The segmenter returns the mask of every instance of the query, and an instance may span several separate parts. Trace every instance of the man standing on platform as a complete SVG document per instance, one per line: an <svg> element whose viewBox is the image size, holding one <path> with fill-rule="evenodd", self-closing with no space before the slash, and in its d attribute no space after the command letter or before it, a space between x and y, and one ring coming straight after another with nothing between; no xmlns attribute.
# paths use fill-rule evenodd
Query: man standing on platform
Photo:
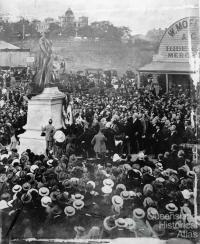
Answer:
<svg viewBox="0 0 200 244"><path fill-rule="evenodd" d="M47 156L50 150L51 151L53 147L53 143L54 139L53 137L55 133L55 128L52 124L53 120L52 122L52 119L49 119L49 124L42 128L42 132L45 132L46 148L46 152Z"/></svg>

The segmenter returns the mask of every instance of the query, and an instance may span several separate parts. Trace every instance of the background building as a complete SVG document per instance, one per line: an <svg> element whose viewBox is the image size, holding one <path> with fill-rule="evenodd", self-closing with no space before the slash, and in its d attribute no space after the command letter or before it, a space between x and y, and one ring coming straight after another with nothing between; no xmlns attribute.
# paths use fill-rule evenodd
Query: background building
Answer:
<svg viewBox="0 0 200 244"><path fill-rule="evenodd" d="M74 26L75 24L75 17L73 11L69 8L65 13L65 15L59 17L60 21L60 26L63 28L70 26Z"/></svg>

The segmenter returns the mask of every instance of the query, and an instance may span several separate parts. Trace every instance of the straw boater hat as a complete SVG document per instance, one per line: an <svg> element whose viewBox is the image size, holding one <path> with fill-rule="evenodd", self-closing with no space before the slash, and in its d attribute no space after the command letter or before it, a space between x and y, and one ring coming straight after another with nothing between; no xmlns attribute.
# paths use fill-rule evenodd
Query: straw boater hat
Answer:
<svg viewBox="0 0 200 244"><path fill-rule="evenodd" d="M34 171L39 168L37 165L32 165L30 168L30 172L32 173L36 172Z"/></svg>
<svg viewBox="0 0 200 244"><path fill-rule="evenodd" d="M101 189L104 194L110 194L112 192L112 188L109 186L106 185L101 188Z"/></svg>
<svg viewBox="0 0 200 244"><path fill-rule="evenodd" d="M13 194L14 193L17 193L21 191L22 189L21 185L14 185L12 189Z"/></svg>
<svg viewBox="0 0 200 244"><path fill-rule="evenodd" d="M126 186L123 184L118 184L116 187L117 191L118 189L124 191L126 190Z"/></svg>
<svg viewBox="0 0 200 244"><path fill-rule="evenodd" d="M145 213L143 209L139 208L137 208L133 210L133 217L135 217L137 219L143 219L145 217Z"/></svg>
<svg viewBox="0 0 200 244"><path fill-rule="evenodd" d="M73 195L71 195L72 200L83 200L84 198L85 197L81 194L77 193Z"/></svg>
<svg viewBox="0 0 200 244"><path fill-rule="evenodd" d="M41 199L41 204L44 208L45 207L49 206L50 203L52 203L52 199L48 196L43 196Z"/></svg>
<svg viewBox="0 0 200 244"><path fill-rule="evenodd" d="M143 188L143 193L146 197L149 193L150 195L153 191L153 186L150 184L146 184Z"/></svg>
<svg viewBox="0 0 200 244"><path fill-rule="evenodd" d="M157 177L159 178L156 178L156 181L163 183L165 180L165 179L161 177Z"/></svg>
<svg viewBox="0 0 200 244"><path fill-rule="evenodd" d="M24 193L23 195L22 193L21 200L22 202L26 204L31 202L32 198L32 197L30 193Z"/></svg>
<svg viewBox="0 0 200 244"><path fill-rule="evenodd" d="M50 166L52 166L53 160L54 159L51 159L47 161L47 165Z"/></svg>
<svg viewBox="0 0 200 244"><path fill-rule="evenodd" d="M117 207L122 207L123 205L123 201L124 203L123 198L119 197L121 196L115 195L112 197L112 204Z"/></svg>
<svg viewBox="0 0 200 244"><path fill-rule="evenodd" d="M157 210L158 209L152 208L154 207L149 207L147 210L147 218L150 220L158 220L159 216L159 214Z"/></svg>
<svg viewBox="0 0 200 244"><path fill-rule="evenodd" d="M122 191L120 194L120 196L123 198L121 199L128 200L129 198L129 192L125 190L126 191Z"/></svg>
<svg viewBox="0 0 200 244"><path fill-rule="evenodd" d="M78 210L82 209L84 206L84 202L81 200L75 200L73 203L73 207Z"/></svg>
<svg viewBox="0 0 200 244"><path fill-rule="evenodd" d="M28 181L32 183L35 179L35 175L33 173L28 173L27 176L31 179Z"/></svg>
<svg viewBox="0 0 200 244"><path fill-rule="evenodd" d="M103 222L103 224L104 228L108 231L110 231L116 227L115 220L115 218L111 216L109 216L105 218Z"/></svg>
<svg viewBox="0 0 200 244"><path fill-rule="evenodd" d="M170 212L177 212L178 210L177 206L173 203L168 203L170 204L166 204L165 208Z"/></svg>
<svg viewBox="0 0 200 244"><path fill-rule="evenodd" d="M65 207L64 212L67 216L71 216L75 215L75 211L76 212L74 207L70 206L66 206L68 207Z"/></svg>
<svg viewBox="0 0 200 244"><path fill-rule="evenodd" d="M114 185L114 184L113 180L112 180L108 178L109 179L105 179L104 178L103 183L104 186L108 186L112 188Z"/></svg>
<svg viewBox="0 0 200 244"><path fill-rule="evenodd" d="M39 195L42 196L48 196L49 194L49 189L46 187L41 187L39 190Z"/></svg>
<svg viewBox="0 0 200 244"><path fill-rule="evenodd" d="M52 191L50 194L50 196L52 200L52 201L56 201L57 199L57 197L60 193L60 191Z"/></svg>
<svg viewBox="0 0 200 244"><path fill-rule="evenodd" d="M62 184L64 187L65 188L70 188L71 186L70 180L69 179L65 179L62 183Z"/></svg>
<svg viewBox="0 0 200 244"><path fill-rule="evenodd" d="M130 192L129 190L129 199L133 199L137 196L136 193L137 192L135 192L131 190Z"/></svg>
<svg viewBox="0 0 200 244"><path fill-rule="evenodd" d="M126 228L127 227L127 223L126 223L125 219L121 218L119 218L115 220L115 225L118 227L122 228Z"/></svg>
<svg viewBox="0 0 200 244"><path fill-rule="evenodd" d="M71 184L74 186L78 186L79 182L79 178L75 177L72 177L70 180Z"/></svg>
<svg viewBox="0 0 200 244"><path fill-rule="evenodd" d="M27 193L33 194L34 192L37 196L38 193L38 190L34 188L32 188L28 190Z"/></svg>
<svg viewBox="0 0 200 244"><path fill-rule="evenodd" d="M91 185L94 190L96 186L96 185L94 181L89 181L88 180L87 185Z"/></svg>
<svg viewBox="0 0 200 244"><path fill-rule="evenodd" d="M195 177L196 173L194 171L190 171L187 173L188 177L193 178Z"/></svg>
<svg viewBox="0 0 200 244"><path fill-rule="evenodd" d="M134 230L136 228L136 224L134 220L131 218L126 218L125 220L126 224L126 228L130 230Z"/></svg>
<svg viewBox="0 0 200 244"><path fill-rule="evenodd" d="M20 164L20 160L18 159L14 159L11 164L13 166L16 164L20 165L18 164Z"/></svg>
<svg viewBox="0 0 200 244"><path fill-rule="evenodd" d="M143 205L145 208L150 206L154 206L155 204L155 202L151 199L153 198L147 197L146 197L143 202Z"/></svg>
<svg viewBox="0 0 200 244"><path fill-rule="evenodd" d="M22 185L22 189L25 191L27 191L31 189L31 185L27 182Z"/></svg>

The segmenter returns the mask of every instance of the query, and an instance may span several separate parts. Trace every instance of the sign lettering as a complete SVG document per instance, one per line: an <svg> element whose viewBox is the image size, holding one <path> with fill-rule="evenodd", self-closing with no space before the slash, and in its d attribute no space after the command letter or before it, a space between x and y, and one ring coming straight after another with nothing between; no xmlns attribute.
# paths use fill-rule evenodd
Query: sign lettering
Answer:
<svg viewBox="0 0 200 244"><path fill-rule="evenodd" d="M174 23L174 24L170 26L164 35L160 44L159 51L158 55L156 55L156 60L159 61L167 61L172 62L170 61L185 62L190 62L189 58L196 57L194 58L199 57L200 58L199 54L200 52L200 44L199 25L199 21L200 21L199 17L188 17Z"/></svg>

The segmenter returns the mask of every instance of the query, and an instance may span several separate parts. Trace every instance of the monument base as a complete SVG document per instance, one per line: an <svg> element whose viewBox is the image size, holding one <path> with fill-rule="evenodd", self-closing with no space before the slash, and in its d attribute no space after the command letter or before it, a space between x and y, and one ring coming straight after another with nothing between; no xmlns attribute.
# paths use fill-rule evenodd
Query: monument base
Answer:
<svg viewBox="0 0 200 244"><path fill-rule="evenodd" d="M24 128L26 132L20 135L20 141L19 154L27 149L29 149L37 154L41 154L45 153L46 145L45 137L41 137L42 128L47 125L50 118L52 119L54 128L57 130L62 128L62 111L63 99L65 98L65 94L59 91L57 87L46 87L42 93L36 96L32 97L32 99L28 102L28 106L27 123Z"/></svg>
<svg viewBox="0 0 200 244"><path fill-rule="evenodd" d="M46 149L46 145L45 136L41 136L41 131L35 131L27 130L26 132L21 135L20 136L20 145L19 150L18 150L20 154L26 150L29 149L36 154L44 154Z"/></svg>

